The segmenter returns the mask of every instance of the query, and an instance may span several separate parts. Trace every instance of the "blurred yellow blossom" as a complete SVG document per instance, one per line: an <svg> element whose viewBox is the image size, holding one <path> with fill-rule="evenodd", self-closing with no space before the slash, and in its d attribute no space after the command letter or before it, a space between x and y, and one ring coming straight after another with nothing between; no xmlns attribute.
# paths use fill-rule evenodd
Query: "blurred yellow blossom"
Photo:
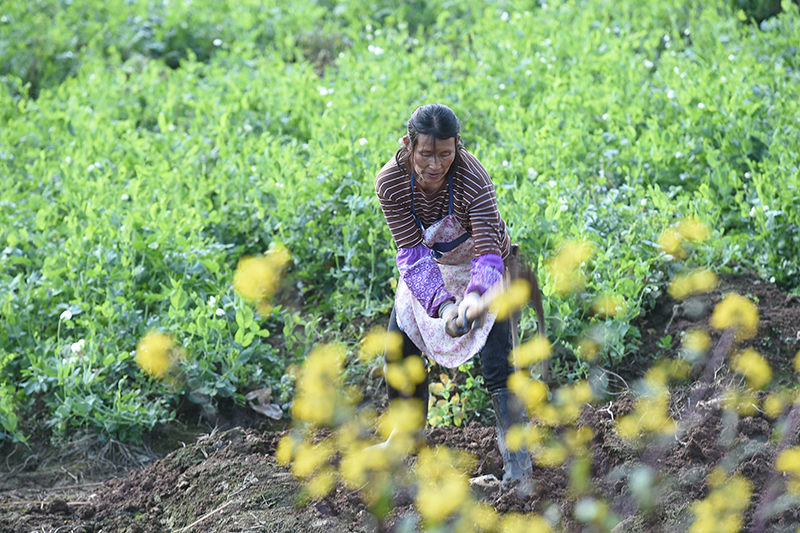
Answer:
<svg viewBox="0 0 800 533"><path fill-rule="evenodd" d="M537 362L543 361L550 357L552 350L552 346L549 340L544 336L538 334L512 351L510 355L511 363L517 368L523 368Z"/></svg>
<svg viewBox="0 0 800 533"><path fill-rule="evenodd" d="M239 259L233 281L233 287L238 294L247 300L258 302L265 298L271 298L275 293L280 283L284 268L291 258L287 249L281 246L274 249L262 256L249 256Z"/></svg>
<svg viewBox="0 0 800 533"><path fill-rule="evenodd" d="M312 444L308 442L304 441L299 442L295 448L294 458L291 470L293 475L300 478L308 478L319 468L327 462L333 454L334 450L331 442L327 439L316 444Z"/></svg>
<svg viewBox="0 0 800 533"><path fill-rule="evenodd" d="M718 285L718 278L715 273L705 269L699 269L677 277L671 282L668 291L671 296L678 300L683 300L690 296L711 291Z"/></svg>
<svg viewBox="0 0 800 533"><path fill-rule="evenodd" d="M387 363L385 367L384 373L387 383L402 394L408 396L412 395L418 384L422 383L427 378L427 372L424 361L418 356L409 356L398 362Z"/></svg>
<svg viewBox="0 0 800 533"><path fill-rule="evenodd" d="M778 393L774 394L770 394L764 399L762 408L766 416L773 419L778 418L784 411L790 400L785 395Z"/></svg>
<svg viewBox="0 0 800 533"><path fill-rule="evenodd" d="M749 480L740 474L736 474L710 492L706 498L692 503L691 510L695 516L695 520L689 529L689 533L735 533L741 530L744 522L742 514L749 506L752 493L752 485Z"/></svg>
<svg viewBox="0 0 800 533"><path fill-rule="evenodd" d="M732 369L746 378L749 387L753 389L760 389L771 381L772 377L772 370L765 358L752 348L747 348L734 357L731 364Z"/></svg>
<svg viewBox="0 0 800 533"><path fill-rule="evenodd" d="M306 486L310 496L315 499L320 499L326 496L335 488L336 482L336 472L332 468L328 467L318 472L313 478L309 480Z"/></svg>
<svg viewBox="0 0 800 533"><path fill-rule="evenodd" d="M387 361L395 361L401 358L402 354L402 334L396 331L389 332L384 328L380 326L376 326L362 339L359 354L359 359L363 362L368 362L385 353Z"/></svg>
<svg viewBox="0 0 800 533"><path fill-rule="evenodd" d="M658 241L659 246L668 254L678 259L683 259L686 255L682 245L683 237L679 232L672 228L667 228L661 235Z"/></svg>
<svg viewBox="0 0 800 533"><path fill-rule="evenodd" d="M508 388L521 399L529 412L535 411L541 403L547 401L548 392L548 388L546 384L539 380L532 379L527 371L517 371L510 376L508 380Z"/></svg>
<svg viewBox="0 0 800 533"><path fill-rule="evenodd" d="M734 390L728 390L722 397L721 404L724 409L737 412L741 416L754 416L758 411L758 397L751 391L741 392Z"/></svg>
<svg viewBox="0 0 800 533"><path fill-rule="evenodd" d="M684 239L695 242L707 240L710 235L710 231L707 225L692 217L681 220L677 226L677 230Z"/></svg>
<svg viewBox="0 0 800 533"><path fill-rule="evenodd" d="M423 407L418 399L397 399L392 401L390 406L379 420L378 427L380 435L384 438L388 438L392 431L396 431L400 434L412 435L424 427L425 421L423 415Z"/></svg>
<svg viewBox="0 0 800 533"><path fill-rule="evenodd" d="M695 353L705 353L711 348L711 339L709 334L704 330L698 329L694 329L685 334L682 341L682 345L685 351Z"/></svg>
<svg viewBox="0 0 800 533"><path fill-rule="evenodd" d="M754 337L757 333L759 322L759 314L756 306L750 299L734 293L728 293L717 305L714 310L709 324L716 330L734 329L736 341L741 341Z"/></svg>
<svg viewBox="0 0 800 533"><path fill-rule="evenodd" d="M138 342L135 358L136 364L147 374L156 379L163 379L167 372L172 362L171 352L174 345L172 338L167 334L150 331Z"/></svg>
<svg viewBox="0 0 800 533"><path fill-rule="evenodd" d="M294 456L294 451L300 441L292 434L290 433L283 436L278 443L276 450L276 460L279 464L284 466L289 464L292 460Z"/></svg>
<svg viewBox="0 0 800 533"><path fill-rule="evenodd" d="M583 241L571 241L564 244L559 250L557 254L546 262L545 266L554 283L554 291L560 295L565 295L583 287L585 283L585 276L581 270L582 264L592 256L594 250L590 243Z"/></svg>
<svg viewBox="0 0 800 533"><path fill-rule="evenodd" d="M780 452L775 461L775 469L780 472L790 473L795 476L800 476L800 447L794 447L788 448Z"/></svg>
<svg viewBox="0 0 800 533"><path fill-rule="evenodd" d="M597 342L585 336L578 344L579 351L578 352L578 356L582 359L588 361L592 361L597 355L599 351L599 346Z"/></svg>
<svg viewBox="0 0 800 533"><path fill-rule="evenodd" d="M471 521L478 530L486 532L496 530L499 519L498 512L490 505L484 502L480 502L472 506L470 514Z"/></svg>
<svg viewBox="0 0 800 533"><path fill-rule="evenodd" d="M419 484L416 499L416 508L428 523L433 525L441 523L456 512L468 498L470 489L465 467L474 463L463 456L463 452L455 452L445 447L424 448L419 454L415 468Z"/></svg>
<svg viewBox="0 0 800 533"><path fill-rule="evenodd" d="M347 404L338 382L342 376L345 351L343 347L336 345L322 345L317 347L310 353L298 378L296 395L292 410L292 415L304 422L319 425L327 425L332 423L337 415L344 415L341 411Z"/></svg>
<svg viewBox="0 0 800 533"><path fill-rule="evenodd" d="M499 532L504 533L550 533L552 529L550 522L543 517L532 513L523 514L511 512L504 515L501 521Z"/></svg>
<svg viewBox="0 0 800 533"><path fill-rule="evenodd" d="M625 312L627 309L627 303L622 295L611 293L604 293L597 296L592 303L592 311L600 317L605 318L614 317Z"/></svg>
<svg viewBox="0 0 800 533"><path fill-rule="evenodd" d="M531 290L531 284L525 278L517 278L510 283L508 287L502 293L492 300L490 307L491 312L496 313L498 322L504 320L512 314L523 307L530 298Z"/></svg>

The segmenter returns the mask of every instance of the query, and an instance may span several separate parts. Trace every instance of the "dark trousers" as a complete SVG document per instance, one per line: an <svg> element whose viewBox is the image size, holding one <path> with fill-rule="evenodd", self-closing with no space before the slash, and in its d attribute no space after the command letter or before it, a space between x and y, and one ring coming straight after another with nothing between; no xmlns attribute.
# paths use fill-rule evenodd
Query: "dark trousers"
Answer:
<svg viewBox="0 0 800 533"><path fill-rule="evenodd" d="M509 361L509 356L513 346L509 322L506 320L501 322L495 322L489 334L486 342L480 353L481 368L485 385L490 393L507 386L507 379L514 370ZM414 355L420 355L421 351L398 326L394 308L390 316L388 330L400 332L403 337L402 358ZM427 405L428 387L427 380L417 386L414 397L419 398ZM403 396L387 384L389 401Z"/></svg>

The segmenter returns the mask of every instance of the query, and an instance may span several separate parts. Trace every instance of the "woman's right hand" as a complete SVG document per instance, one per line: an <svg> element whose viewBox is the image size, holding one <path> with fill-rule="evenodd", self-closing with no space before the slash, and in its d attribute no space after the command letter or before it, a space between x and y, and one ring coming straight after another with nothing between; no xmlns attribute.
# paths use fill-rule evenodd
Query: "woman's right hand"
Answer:
<svg viewBox="0 0 800 533"><path fill-rule="evenodd" d="M460 337L466 333L460 330L456 325L456 320L458 316L458 307L455 303L448 301L441 305L439 312L440 316L444 322L445 332L452 337Z"/></svg>

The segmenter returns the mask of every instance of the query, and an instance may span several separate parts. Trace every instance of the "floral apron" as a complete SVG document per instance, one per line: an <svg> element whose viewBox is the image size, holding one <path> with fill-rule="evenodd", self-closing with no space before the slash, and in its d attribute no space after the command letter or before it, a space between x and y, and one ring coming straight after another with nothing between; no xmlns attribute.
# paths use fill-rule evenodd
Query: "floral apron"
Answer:
<svg viewBox="0 0 800 533"><path fill-rule="evenodd" d="M483 324L460 337L454 338L445 332L444 321L439 318L431 318L407 287L401 276L396 293L395 308L398 325L408 336L418 348L437 363L448 368L454 368L469 360L481 350L495 321L496 314L488 312ZM445 288L456 297L456 304L460 303L470 281L472 262L474 258L474 242L472 236L466 232L453 213L453 177L449 177L448 190L449 200L448 215L434 223L426 229L414 212L414 177L412 173L411 180L411 201L412 213L423 234L423 242L431 250L431 254L437 262L444 281Z"/></svg>

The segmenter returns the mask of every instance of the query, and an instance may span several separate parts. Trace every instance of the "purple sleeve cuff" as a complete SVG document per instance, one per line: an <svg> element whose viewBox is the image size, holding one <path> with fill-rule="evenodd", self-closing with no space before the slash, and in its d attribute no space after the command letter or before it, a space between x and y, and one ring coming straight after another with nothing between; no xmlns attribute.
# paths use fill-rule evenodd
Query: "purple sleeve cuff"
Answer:
<svg viewBox="0 0 800 533"><path fill-rule="evenodd" d="M471 278L468 286L465 292L465 295L471 292L476 292L482 295L484 293L501 279L504 271L504 265L501 255L491 253L478 256L472 260Z"/></svg>
<svg viewBox="0 0 800 533"><path fill-rule="evenodd" d="M428 248L424 244L408 249L399 249L397 256L398 269L410 292L426 311L428 315L434 318L438 318L438 309L441 304L448 300L455 302L455 297L445 289L443 279L437 263L430 255Z"/></svg>

